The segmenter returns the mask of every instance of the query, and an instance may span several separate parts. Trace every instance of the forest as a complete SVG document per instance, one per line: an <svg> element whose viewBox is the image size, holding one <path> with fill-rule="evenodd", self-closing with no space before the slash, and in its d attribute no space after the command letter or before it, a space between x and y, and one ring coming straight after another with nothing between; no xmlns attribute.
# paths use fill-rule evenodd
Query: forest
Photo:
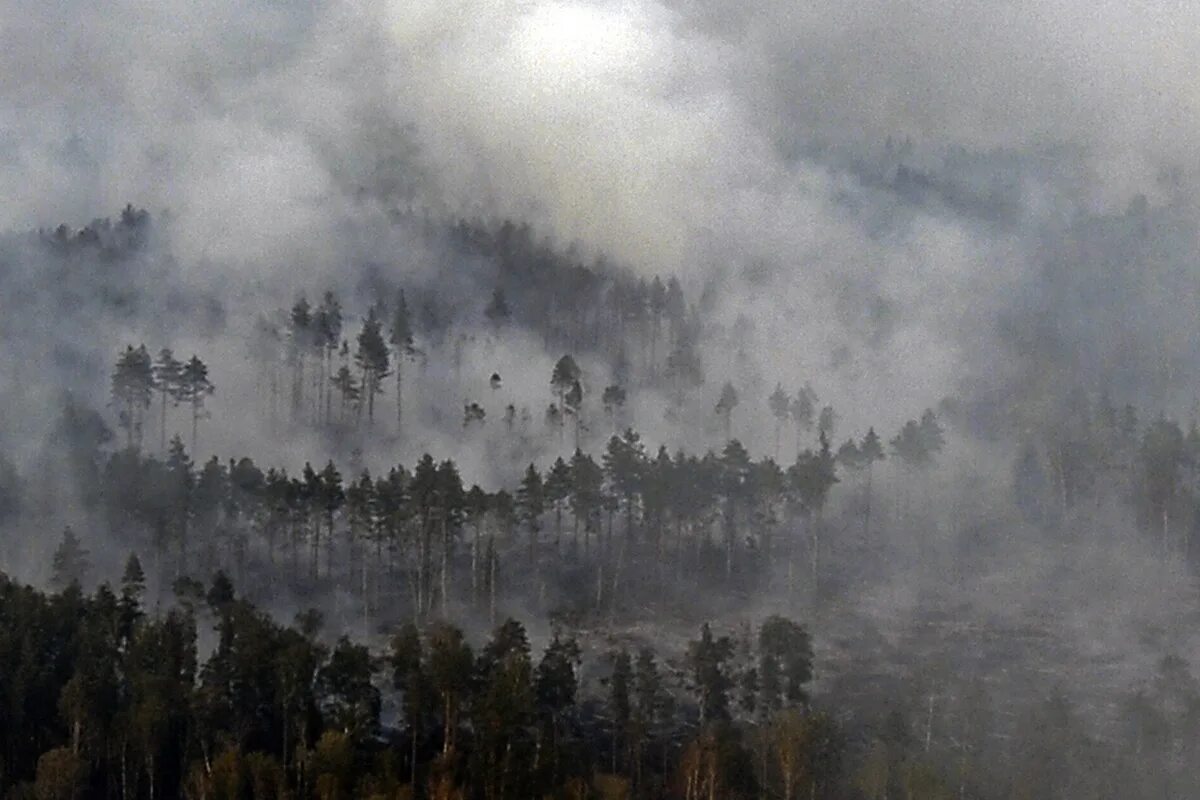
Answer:
<svg viewBox="0 0 1200 800"><path fill-rule="evenodd" d="M344 306L333 289L257 317L239 344L253 376L225 390L221 361L138 340L108 353L105 405L64 394L35 456L1 462L0 495L8 552L39 529L42 591L4 577L0 667L1 782L7 797L372 798L376 797L985 798L1186 796L1196 789L1193 744L1200 692L1188 662L1160 641L1146 641L1133 682L1111 654L1088 656L1046 609L1012 612L977 586L1014 567L1013 553L1058 552L1053 570L1021 591L1055 590L1067 604L1096 566L1096 548L1119 550L1167 584L1194 581L1200 513L1200 429L1077 391L1052 425L1008 443L1020 417L997 435L952 397L889 428L844 432L840 413L811 388L708 380L702 358L703 311L677 280L634 281L620 266L582 266L514 226L457 222L448 239L495 270L473 313L377 277ZM127 269L152 238L151 216L129 207L117 222L36 234L35 243L65 268ZM255 460L260 451L198 457L229 416L251 417L268 438L298 438L317 451L299 464ZM539 386L511 387L499 371L473 376L505 340L532 332L554 353ZM907 619L882 619L864 600L893 578L921 588ZM1135 538L1100 533L1099 519L1126 518ZM979 450L1008 459L1001 476L978 469ZM461 416L435 398L448 382L464 397ZM431 429L454 453L415 452ZM107 300L116 316L139 303L134 295ZM585 297L580 306L554 308L548 296ZM408 466L384 460L393 452L412 452ZM226 390L239 394L238 407L217 405Z"/></svg>
<svg viewBox="0 0 1200 800"><path fill-rule="evenodd" d="M1200 796L1200 172L1195 11L1189 4L652 0L344 0L337 3L0 1L0 800L1192 800Z"/></svg>

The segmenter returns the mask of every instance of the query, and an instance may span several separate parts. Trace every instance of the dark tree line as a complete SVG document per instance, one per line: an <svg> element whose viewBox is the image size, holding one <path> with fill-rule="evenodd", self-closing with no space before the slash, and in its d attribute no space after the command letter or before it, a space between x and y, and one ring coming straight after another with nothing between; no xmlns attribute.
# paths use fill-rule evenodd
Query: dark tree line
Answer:
<svg viewBox="0 0 1200 800"><path fill-rule="evenodd" d="M679 653L622 642L604 644L560 626L536 649L522 623L507 618L478 643L447 621L399 624L372 648L324 631L322 616L311 610L282 626L237 594L223 572L206 583L180 578L169 606L147 604L143 566L131 555L116 589L104 583L88 596L74 580L55 594L44 594L0 576L0 794L7 798L319 798L653 798L904 799L1123 798L1190 796L1196 786L1194 727L1200 708L1200 687L1181 658L1164 658L1139 689L1117 699L1115 740L1094 738L1068 698L1054 693L1004 723L995 699L977 682L928 709L884 702L870 719L858 719L838 700L836 680L814 693L814 654L807 629L786 618L768 615L758 626L717 632L706 623Z"/></svg>
<svg viewBox="0 0 1200 800"><path fill-rule="evenodd" d="M593 795L608 786L643 798L678 792L683 797L744 796L782 786L784 798L826 793L841 779L836 760L837 732L828 718L808 708L812 653L805 629L779 616L766 619L757 635L737 644L752 656L744 666L733 662L734 641L704 628L684 657L688 676L678 680L650 648L588 656L609 675L585 693L580 681L584 653L574 637L560 630L535 654L523 625L509 618L478 648L448 622L399 626L381 651L321 634L322 620L316 612L301 613L291 626L281 626L236 594L231 581L219 572L207 586L185 577L175 584L175 601L167 611L147 608L142 564L131 555L116 591L105 584L86 596L75 581L53 596L0 580L0 790L6 797L223 798L453 797L514 798ZM758 735L788 739L790 748L750 769L748 742ZM214 645L204 659L196 646L203 629L211 629ZM384 703L399 710L392 723L383 722ZM827 739L814 743L804 737L819 729Z"/></svg>

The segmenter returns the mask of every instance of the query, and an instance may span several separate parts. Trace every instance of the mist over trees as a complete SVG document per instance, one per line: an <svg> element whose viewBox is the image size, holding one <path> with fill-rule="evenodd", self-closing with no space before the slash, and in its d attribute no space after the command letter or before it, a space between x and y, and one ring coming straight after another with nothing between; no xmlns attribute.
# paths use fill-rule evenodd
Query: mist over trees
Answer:
<svg viewBox="0 0 1200 800"><path fill-rule="evenodd" d="M1194 21L1185 5L1098 5L920 4L576 2L269 4L76 5L0 3L0 344L0 798L525 800L529 798L744 800L1131 800L1199 797L1200 291Z"/></svg>
<svg viewBox="0 0 1200 800"><path fill-rule="evenodd" d="M980 425L978 404L955 399L853 431L862 414L826 403L809 381L744 382L705 374L723 361L676 280L643 282L604 268L593 332L576 336L528 290L480 288L474 303L447 305L420 287L382 281L370 292L302 289L291 303L196 349L238 355L243 365L161 344L124 343L108 351L107 402L61 398L37 455L3 459L5 553L14 553L31 525L62 531L23 572L57 594L4 584L11 675L47 657L24 627L60 614L55 671L10 687L6 727L36 724L37 735L5 744L5 791L132 796L529 796L529 792L653 797L1136 796L1188 791L1192 761L1186 746L1196 683L1174 635L1133 646L1114 673L1101 671L1066 623L974 587L1006 573L1047 604L1087 598L1094 576L1132 569L1170 588L1196 580L1200 439L1196 427L1078 390L1048 414ZM487 355L530 330L540 337L541 369L502 375ZM201 453L229 429L274 432L222 457ZM876 596L902 586L921 592L899 616L872 608ZM306 442L303 462L270 458L272 434ZM1061 573L1042 579L1021 561L1054 552ZM1156 750L1117 748L1122 736L1153 737ZM541 267L547 279L569 272L566 259ZM1096 675L1088 686L1065 683L1071 671ZM1173 588L1163 614L1188 607Z"/></svg>

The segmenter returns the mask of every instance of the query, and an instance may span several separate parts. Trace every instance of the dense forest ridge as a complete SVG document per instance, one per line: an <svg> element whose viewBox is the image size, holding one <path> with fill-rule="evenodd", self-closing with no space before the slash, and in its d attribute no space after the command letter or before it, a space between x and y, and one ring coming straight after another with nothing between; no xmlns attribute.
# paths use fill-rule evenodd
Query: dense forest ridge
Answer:
<svg viewBox="0 0 1200 800"><path fill-rule="evenodd" d="M117 593L104 583L89 597L74 582L53 596L0 578L0 738L0 789L12 800L100 797L225 800L459 798L782 798L928 799L1041 797L1110 798L1185 796L1197 788L1189 770L1200 688L1177 658L1161 662L1151 690L1125 699L1120 715L1128 741L1112 742L1089 735L1067 698L1055 694L1010 724L984 684L906 713L885 703L869 726L846 729L835 698L809 695L814 658L807 630L780 615L724 635L705 624L679 653L582 639L558 625L536 656L523 624L508 618L478 647L452 623L402 624L380 649L322 634L322 615L304 611L286 628L239 597L221 572L207 586L187 578L177 582L171 608L148 608L141 562L129 557Z"/></svg>

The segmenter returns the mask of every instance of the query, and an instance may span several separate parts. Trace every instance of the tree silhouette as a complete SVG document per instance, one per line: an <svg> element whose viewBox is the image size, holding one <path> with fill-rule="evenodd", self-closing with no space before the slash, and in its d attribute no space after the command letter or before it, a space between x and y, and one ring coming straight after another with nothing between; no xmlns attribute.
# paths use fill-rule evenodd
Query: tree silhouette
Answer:
<svg viewBox="0 0 1200 800"><path fill-rule="evenodd" d="M192 453L197 451L199 420L206 415L204 410L205 402L215 391L215 387L208 377L208 367L194 354L184 365L180 376L178 397L180 402L190 406L192 423Z"/></svg>
<svg viewBox="0 0 1200 800"><path fill-rule="evenodd" d="M399 290L393 311L389 336L389 341L395 351L396 396L397 420L397 433L403 436L403 361L412 359L417 352L413 342L413 333L409 311L404 291Z"/></svg>
<svg viewBox="0 0 1200 800"><path fill-rule="evenodd" d="M731 424L732 414L739 402L738 394L732 383L727 381L722 387L721 392L715 407L716 414L722 421L724 432L724 440L728 442L731 438Z"/></svg>
<svg viewBox="0 0 1200 800"><path fill-rule="evenodd" d="M140 344L136 349L129 345L119 357L111 379L111 395L118 414L118 425L126 431L126 445L130 448L140 448L146 412L151 403L155 384L152 360L145 346Z"/></svg>
<svg viewBox="0 0 1200 800"><path fill-rule="evenodd" d="M790 398L778 382L775 389L768 399L768 406L775 420L775 444L774 455L777 460L779 454L780 440L783 427L788 421L790 413Z"/></svg>
<svg viewBox="0 0 1200 800"><path fill-rule="evenodd" d="M568 392L572 392L575 386L580 380L582 376L581 370L573 358L569 355L564 355L556 363L553 369L550 381L551 386L558 400L557 406L559 413L557 420L560 427L560 444L562 436L563 414L567 408L566 399Z"/></svg>
<svg viewBox="0 0 1200 800"><path fill-rule="evenodd" d="M361 373L361 392L366 404L368 425L373 422L375 397L383 392L382 380L389 374L389 358L388 349L381 332L382 325L375 307L371 307L363 321L362 327L357 338L357 348L355 354L355 362Z"/></svg>
<svg viewBox="0 0 1200 800"><path fill-rule="evenodd" d="M61 540L54 553L52 561L51 585L57 589L62 590L74 583L83 583L90 568L88 553L70 526L64 529Z"/></svg>
<svg viewBox="0 0 1200 800"><path fill-rule="evenodd" d="M160 449L165 455L167 439L167 399L172 399L173 403L177 403L181 392L181 384L184 365L174 357L172 350L168 348L162 348L153 368L155 386L160 396Z"/></svg>

